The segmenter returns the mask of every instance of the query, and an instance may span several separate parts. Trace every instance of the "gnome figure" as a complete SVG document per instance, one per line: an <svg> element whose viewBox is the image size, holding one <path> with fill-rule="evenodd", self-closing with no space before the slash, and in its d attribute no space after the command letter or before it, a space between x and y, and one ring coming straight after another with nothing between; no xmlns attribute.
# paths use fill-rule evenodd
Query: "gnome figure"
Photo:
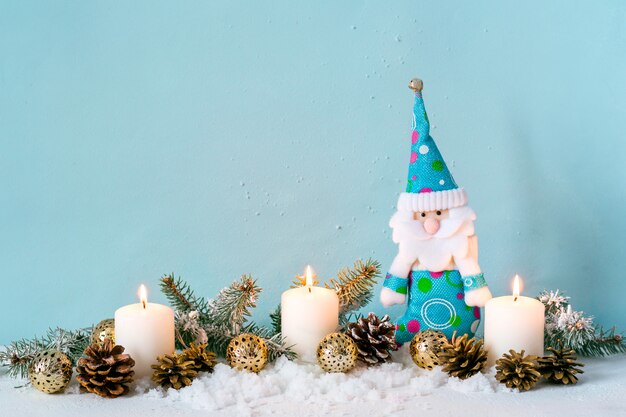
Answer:
<svg viewBox="0 0 626 417"><path fill-rule="evenodd" d="M480 309L492 297L478 263L478 243L474 228L475 213L467 204L468 199L464 189L457 186L429 132L429 120L426 113L422 96L422 81L414 78L408 86L415 92L411 153L406 192L401 193L397 205L397 210L390 220L390 225L393 230L393 240L400 248L386 276L380 298L384 307L408 302L406 313L396 322L396 338L398 343L409 342L418 331L429 329L440 330L449 338L455 333L473 335L480 322Z"/></svg>

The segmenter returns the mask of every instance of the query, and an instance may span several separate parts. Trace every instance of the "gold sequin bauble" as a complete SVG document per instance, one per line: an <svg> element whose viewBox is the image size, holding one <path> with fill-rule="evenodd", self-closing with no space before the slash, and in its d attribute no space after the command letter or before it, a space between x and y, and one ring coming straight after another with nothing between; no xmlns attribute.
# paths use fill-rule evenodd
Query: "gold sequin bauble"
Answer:
<svg viewBox="0 0 626 417"><path fill-rule="evenodd" d="M252 334L244 333L232 339L227 348L226 358L230 366L239 370L248 370L256 373L263 369L268 359L268 349L266 343L259 337Z"/></svg>
<svg viewBox="0 0 626 417"><path fill-rule="evenodd" d="M113 344L115 344L115 319L106 319L99 322L93 329L91 336L91 343L103 344L104 339L108 338L112 340Z"/></svg>
<svg viewBox="0 0 626 417"><path fill-rule="evenodd" d="M417 333L413 338L409 347L411 356L415 364L419 367L424 369L431 370L436 366L442 365L439 356L443 347L447 340L446 336L441 331L431 330L430 329Z"/></svg>
<svg viewBox="0 0 626 417"><path fill-rule="evenodd" d="M31 383L35 388L45 393L51 394L63 391L69 383L72 375L72 363L68 356L61 352L54 350L47 350L36 354L28 369L28 376Z"/></svg>
<svg viewBox="0 0 626 417"><path fill-rule="evenodd" d="M323 338L317 348L317 357L320 367L327 372L332 373L344 373L349 371L355 366L358 356L358 349L356 343L347 335L340 333L332 333Z"/></svg>

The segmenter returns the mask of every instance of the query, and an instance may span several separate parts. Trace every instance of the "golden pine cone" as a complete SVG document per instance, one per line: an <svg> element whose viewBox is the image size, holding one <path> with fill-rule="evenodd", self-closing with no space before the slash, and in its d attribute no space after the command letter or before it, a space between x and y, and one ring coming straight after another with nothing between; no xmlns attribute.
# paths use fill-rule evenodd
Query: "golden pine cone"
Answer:
<svg viewBox="0 0 626 417"><path fill-rule="evenodd" d="M192 384L193 380L198 374L194 360L189 360L185 354L166 354L157 358L158 363L151 366L154 371L151 379L157 384L165 388L173 388L177 390Z"/></svg>
<svg viewBox="0 0 626 417"><path fill-rule="evenodd" d="M198 345L192 342L189 347L183 350L182 354L185 358L185 359L193 361L196 371L201 372L212 372L216 363L216 357L215 353L206 350L207 344Z"/></svg>
<svg viewBox="0 0 626 417"><path fill-rule="evenodd" d="M466 379L481 371L485 365L487 358L487 353L483 348L483 341L473 338L468 340L467 333L458 338L455 331L451 340L443 345L441 352L439 357L443 366L443 371L452 376L462 379Z"/></svg>
<svg viewBox="0 0 626 417"><path fill-rule="evenodd" d="M127 393L129 391L128 384L132 383L134 372L132 369L136 362L128 354L124 354L124 347L118 345L114 345L112 339L106 338L101 342L92 343L84 352L85 357L80 358L77 364L77 380L81 386L81 390L90 392L106 398L114 398Z"/></svg>
<svg viewBox="0 0 626 417"><path fill-rule="evenodd" d="M575 351L572 349L568 349L561 347L559 350L548 346L547 350L553 354L538 359L538 370L546 380L555 383L566 384L576 384L578 380L576 374L581 374L585 372L580 369L584 364L576 362L577 358Z"/></svg>
<svg viewBox="0 0 626 417"><path fill-rule="evenodd" d="M524 349L519 353L511 349L508 354L504 353L502 357L496 361L496 380L504 384L509 388L516 388L520 391L526 391L532 388L539 380L541 375L537 368L537 357L533 355L525 355Z"/></svg>

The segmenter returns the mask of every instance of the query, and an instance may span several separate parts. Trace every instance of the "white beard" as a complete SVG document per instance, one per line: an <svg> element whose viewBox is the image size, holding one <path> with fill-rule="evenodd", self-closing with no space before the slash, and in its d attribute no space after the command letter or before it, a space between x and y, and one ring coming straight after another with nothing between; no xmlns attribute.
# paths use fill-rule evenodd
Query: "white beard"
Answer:
<svg viewBox="0 0 626 417"><path fill-rule="evenodd" d="M464 258L468 256L468 238L474 235L474 222L476 216L473 210L467 206L449 209L449 218L440 220L440 229L433 235L428 234L423 228L422 223L413 219L413 211L397 211L390 220L390 225L393 230L393 242L399 244L399 253L411 259L417 259L412 269L425 269L431 271L441 271L455 268L453 258Z"/></svg>

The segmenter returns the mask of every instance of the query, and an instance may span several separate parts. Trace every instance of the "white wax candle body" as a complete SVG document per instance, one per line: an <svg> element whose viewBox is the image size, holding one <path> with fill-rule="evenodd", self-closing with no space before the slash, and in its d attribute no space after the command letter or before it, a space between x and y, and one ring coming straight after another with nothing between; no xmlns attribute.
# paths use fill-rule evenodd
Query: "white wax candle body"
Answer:
<svg viewBox="0 0 626 417"><path fill-rule="evenodd" d="M125 350L135 361L135 378L152 375L151 365L156 363L157 356L175 353L174 314L172 309L160 304L146 303L145 308L141 302L119 308L115 313L115 328L116 344L123 346Z"/></svg>
<svg viewBox="0 0 626 417"><path fill-rule="evenodd" d="M304 286L285 291L281 298L281 331L287 346L293 346L292 348L300 360L307 362L316 362L316 350L320 341L328 334L336 331L338 326L339 298L334 290L312 286Z"/></svg>
<svg viewBox="0 0 626 417"><path fill-rule="evenodd" d="M486 303L485 312L484 346L488 351L488 357L487 366L493 366L496 360L511 349L519 352L524 349L525 354L543 356L544 352L544 341L545 307L540 301L528 297L518 296L516 301L514 296L504 296L491 299Z"/></svg>

